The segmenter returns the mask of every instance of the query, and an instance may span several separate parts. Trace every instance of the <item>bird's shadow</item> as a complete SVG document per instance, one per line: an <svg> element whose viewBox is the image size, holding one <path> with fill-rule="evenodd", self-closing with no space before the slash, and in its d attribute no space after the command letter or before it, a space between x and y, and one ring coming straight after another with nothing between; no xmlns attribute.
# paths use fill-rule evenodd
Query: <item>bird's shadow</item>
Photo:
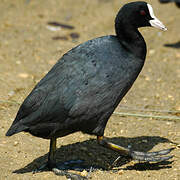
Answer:
<svg viewBox="0 0 180 180"><path fill-rule="evenodd" d="M179 49L180 47L180 41L178 41L178 42L166 44L163 45L166 47L167 47Z"/></svg>
<svg viewBox="0 0 180 180"><path fill-rule="evenodd" d="M57 162L68 162L68 160L79 159L83 160L85 162L85 166L90 167L95 167L102 170L108 171L113 170L110 167L114 161L119 155L118 153L100 146L95 139L91 139L85 141L67 145L61 147L57 149L56 154L56 158ZM149 151L156 145L160 143L164 143L171 142L171 141L165 138L157 136L142 136L140 137L129 138L125 137L119 137L107 138L105 139L109 141L124 147L128 147L128 145L131 145L131 148L136 151L141 151L145 152ZM118 170L122 169L125 170L137 170L141 171L146 170L157 170L167 168L171 168L171 165L172 161L168 161L155 163L137 163L133 165L125 166L127 167L123 168L121 166L126 164L131 160L124 157L122 157L120 161L115 165L115 169ZM15 170L13 173L21 174L31 172L38 167L40 167L43 163L47 161L47 159L48 153L37 158L30 163L25 166L25 167Z"/></svg>

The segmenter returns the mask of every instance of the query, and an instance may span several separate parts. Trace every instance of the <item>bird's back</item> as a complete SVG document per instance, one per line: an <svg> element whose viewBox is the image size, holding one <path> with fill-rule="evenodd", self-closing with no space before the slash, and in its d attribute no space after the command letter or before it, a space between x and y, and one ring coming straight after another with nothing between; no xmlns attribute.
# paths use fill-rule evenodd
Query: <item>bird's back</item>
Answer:
<svg viewBox="0 0 180 180"><path fill-rule="evenodd" d="M53 67L48 73L35 87L22 104L12 125L6 135L12 135L22 131L26 131L36 136L47 138L54 136L62 136L76 131L80 131L91 134L102 135L108 119L120 101L130 88L137 77L145 61L136 57L123 47L116 36L105 36L85 42L74 48L64 55Z"/></svg>

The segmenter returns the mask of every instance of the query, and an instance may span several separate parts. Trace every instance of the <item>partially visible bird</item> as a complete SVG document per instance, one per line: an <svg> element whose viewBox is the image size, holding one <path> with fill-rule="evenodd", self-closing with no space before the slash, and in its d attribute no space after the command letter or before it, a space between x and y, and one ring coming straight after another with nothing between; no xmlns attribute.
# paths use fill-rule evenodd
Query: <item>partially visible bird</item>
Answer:
<svg viewBox="0 0 180 180"><path fill-rule="evenodd" d="M155 16L151 5L144 2L137 1L129 3L123 6L118 13L115 20L115 27L116 35L109 35L90 40L77 46L62 56L54 66L47 74L34 88L21 105L16 117L6 134L8 136L24 131L41 138L50 139L50 149L47 163L38 170L42 170L46 167L50 170L57 166L54 155L56 150L56 139L78 131L97 136L98 143L103 146L118 152L123 155L128 156L133 159L141 161L163 161L172 158L172 156L162 156L169 153L172 149L169 149L156 152L137 152L129 148L125 148L109 142L103 139L104 131L108 120L119 103L131 87L138 76L144 64L146 53L146 44L143 37L137 29L141 27L150 26L163 30L167 29Z"/></svg>
<svg viewBox="0 0 180 180"><path fill-rule="evenodd" d="M180 8L180 0L159 0L161 4L162 3L167 3L174 2L177 6L178 7Z"/></svg>

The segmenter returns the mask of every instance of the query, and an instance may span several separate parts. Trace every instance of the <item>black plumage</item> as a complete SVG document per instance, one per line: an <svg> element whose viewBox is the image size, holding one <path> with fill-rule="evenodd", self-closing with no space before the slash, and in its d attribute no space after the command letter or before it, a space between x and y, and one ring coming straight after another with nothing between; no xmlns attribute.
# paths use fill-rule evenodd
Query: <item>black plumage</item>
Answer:
<svg viewBox="0 0 180 180"><path fill-rule="evenodd" d="M154 26L161 29L165 29L164 25L154 16L151 6L144 2L129 3L122 7L117 16L115 22L116 35L105 36L90 40L74 48L62 56L59 60L41 81L35 87L22 104L12 125L6 135L9 136L24 131L28 132L33 135L42 138L51 139L50 154L48 160L48 166L50 170L54 165L53 154L55 150L55 144L56 138L61 137L79 131L90 134L97 135L99 143L104 146L119 150L120 147L102 140L102 137L108 120L119 103L131 87L143 67L146 55L146 44L142 36L138 30L139 27L150 26ZM138 160L138 156L133 156L128 149L123 149L124 154L128 155ZM166 154L171 150L169 150L163 153ZM154 157L149 160L155 160ZM164 159L155 159L158 160L166 160Z"/></svg>
<svg viewBox="0 0 180 180"><path fill-rule="evenodd" d="M80 131L91 134L99 135L103 135L104 129L108 119L122 98L129 89L138 75L144 63L144 60L134 56L130 53L127 53L119 42L117 36L104 36L84 43L73 49L64 55L55 65L50 71L37 85L23 103L11 128L8 132L8 136L21 131L27 131L36 136L46 138L63 136L70 132ZM143 49L145 45L143 41Z"/></svg>

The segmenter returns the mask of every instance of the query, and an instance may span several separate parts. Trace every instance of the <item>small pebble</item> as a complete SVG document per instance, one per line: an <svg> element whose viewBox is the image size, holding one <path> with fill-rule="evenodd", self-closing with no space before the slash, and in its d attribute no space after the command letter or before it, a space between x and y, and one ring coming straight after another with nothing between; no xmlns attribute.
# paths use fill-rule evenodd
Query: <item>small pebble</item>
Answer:
<svg viewBox="0 0 180 180"><path fill-rule="evenodd" d="M180 106L175 107L176 110L179 111L180 111Z"/></svg>
<svg viewBox="0 0 180 180"><path fill-rule="evenodd" d="M17 75L20 77L23 78L28 78L30 76L26 73L21 73Z"/></svg>
<svg viewBox="0 0 180 180"><path fill-rule="evenodd" d="M14 143L14 146L17 146L19 144L16 140Z"/></svg>
<svg viewBox="0 0 180 180"><path fill-rule="evenodd" d="M180 58L180 53L176 53L176 57L179 58Z"/></svg>
<svg viewBox="0 0 180 180"><path fill-rule="evenodd" d="M173 123L171 122L166 122L167 125L171 125Z"/></svg>
<svg viewBox="0 0 180 180"><path fill-rule="evenodd" d="M150 81L150 79L147 75L145 78L146 81Z"/></svg>
<svg viewBox="0 0 180 180"><path fill-rule="evenodd" d="M160 97L161 96L157 93L156 95L155 93L155 98L159 99Z"/></svg>
<svg viewBox="0 0 180 180"><path fill-rule="evenodd" d="M75 31L74 33L70 33L70 37L73 39L77 39L81 36L77 33Z"/></svg>
<svg viewBox="0 0 180 180"><path fill-rule="evenodd" d="M46 26L47 29L51 31L57 31L61 30L61 27L57 27L49 26L50 25Z"/></svg>
<svg viewBox="0 0 180 180"><path fill-rule="evenodd" d="M150 49L149 51L149 55L153 55L155 52L155 50L154 49Z"/></svg>
<svg viewBox="0 0 180 180"><path fill-rule="evenodd" d="M118 173L120 175L121 175L125 172L123 170L119 170Z"/></svg>
<svg viewBox="0 0 180 180"><path fill-rule="evenodd" d="M68 37L64 36L56 36L51 38L54 40L68 40Z"/></svg>
<svg viewBox="0 0 180 180"><path fill-rule="evenodd" d="M160 82L162 81L161 78L159 78L155 81Z"/></svg>
<svg viewBox="0 0 180 180"><path fill-rule="evenodd" d="M15 94L15 90L14 92L13 90L9 92L8 95L9 96L13 96Z"/></svg>
<svg viewBox="0 0 180 180"><path fill-rule="evenodd" d="M21 64L21 61L17 60L19 61L16 61L16 64L19 64L17 65Z"/></svg>
<svg viewBox="0 0 180 180"><path fill-rule="evenodd" d="M80 173L82 177L83 176L87 176L88 174L89 173L85 170L84 170Z"/></svg>
<svg viewBox="0 0 180 180"><path fill-rule="evenodd" d="M143 98L144 102L145 101L149 100L147 98Z"/></svg>
<svg viewBox="0 0 180 180"><path fill-rule="evenodd" d="M174 97L172 95L168 95L168 97L169 99L174 100Z"/></svg>

